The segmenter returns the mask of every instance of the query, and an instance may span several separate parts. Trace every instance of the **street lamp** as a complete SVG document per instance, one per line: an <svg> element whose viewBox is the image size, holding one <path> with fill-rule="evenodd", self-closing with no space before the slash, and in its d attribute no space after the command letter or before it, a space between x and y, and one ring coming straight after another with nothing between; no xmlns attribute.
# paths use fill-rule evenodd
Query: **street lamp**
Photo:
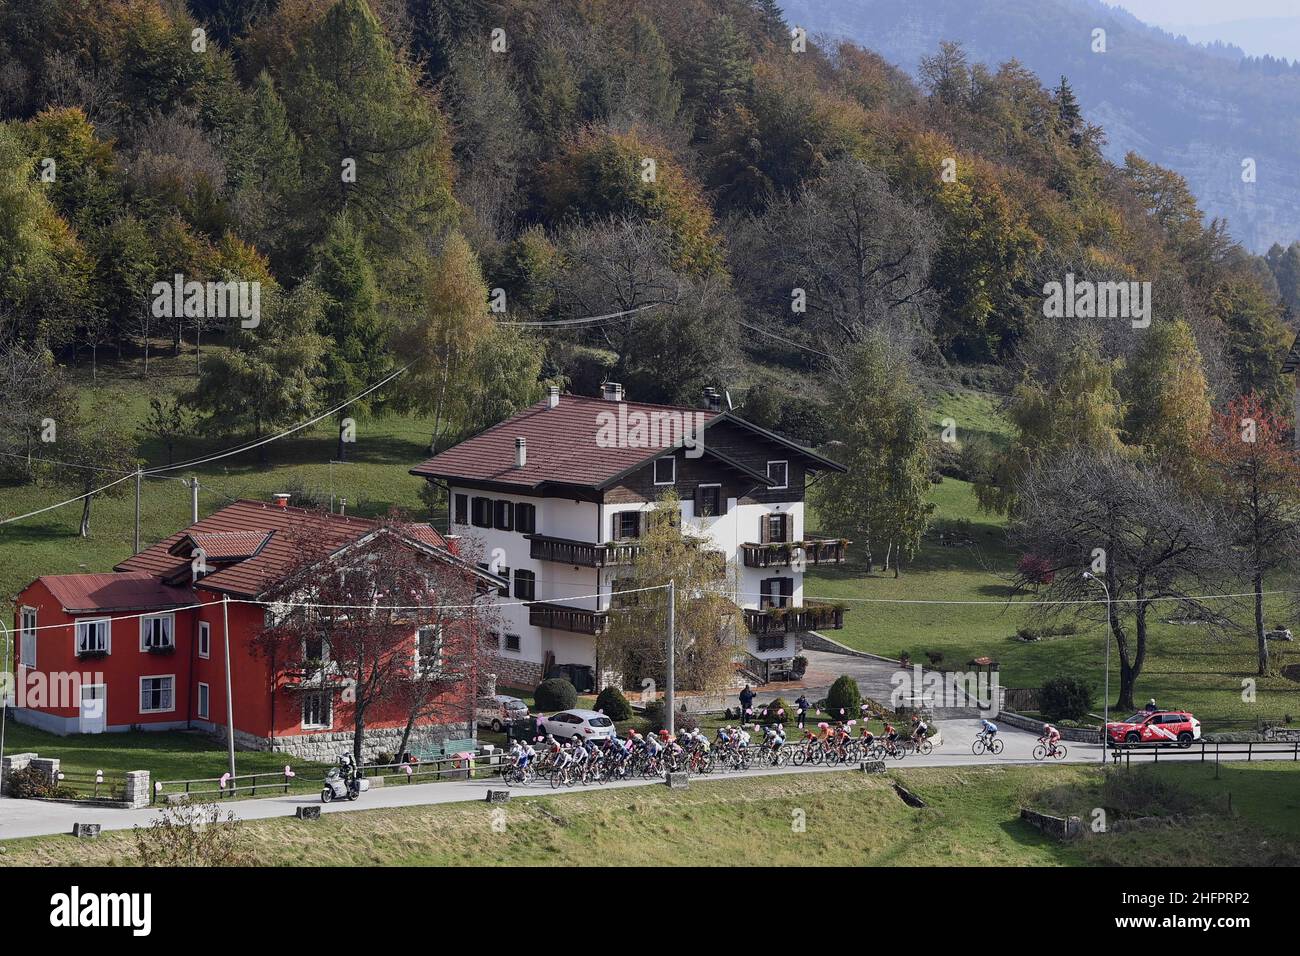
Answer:
<svg viewBox="0 0 1300 956"><path fill-rule="evenodd" d="M1098 578L1090 571L1084 571L1082 575L1083 579L1094 582L1101 586L1106 596L1104 691L1104 710L1102 738L1102 763L1104 768L1107 757L1109 711L1109 672L1111 625L1111 595L1108 587L1102 579Z"/></svg>

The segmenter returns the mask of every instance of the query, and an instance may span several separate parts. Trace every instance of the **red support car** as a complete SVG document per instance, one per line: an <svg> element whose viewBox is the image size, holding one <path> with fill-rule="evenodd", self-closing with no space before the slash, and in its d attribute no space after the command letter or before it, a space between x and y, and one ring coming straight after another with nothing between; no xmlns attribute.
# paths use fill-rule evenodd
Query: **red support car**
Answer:
<svg viewBox="0 0 1300 956"><path fill-rule="evenodd" d="M1190 746L1196 740L1201 739L1201 725L1190 712L1157 710L1140 712L1123 721L1111 722L1106 725L1107 736L1112 745L1125 744L1129 745L1142 744Z"/></svg>

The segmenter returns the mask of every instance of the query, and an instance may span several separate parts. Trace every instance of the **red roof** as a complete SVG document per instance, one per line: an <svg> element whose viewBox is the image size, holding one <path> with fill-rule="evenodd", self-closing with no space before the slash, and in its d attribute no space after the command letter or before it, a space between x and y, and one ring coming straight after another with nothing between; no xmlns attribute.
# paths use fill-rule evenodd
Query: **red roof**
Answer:
<svg viewBox="0 0 1300 956"><path fill-rule="evenodd" d="M220 558L209 549L206 556L209 561L234 561L202 577L203 587L239 596L253 597L263 593L301 560L304 540L332 551L358 540L378 526L376 521L251 500L239 500L117 565L119 572L147 572L165 579L187 579L191 553L186 540L198 544L204 541L226 557ZM415 540L432 547L446 548L446 539L428 524L409 524L404 529ZM248 551L248 556L236 555L237 551Z"/></svg>
<svg viewBox="0 0 1300 956"><path fill-rule="evenodd" d="M645 461L656 452L673 447L680 442L683 429L700 430L723 413L704 409L607 400L565 394L553 409L545 399L511 418L464 441L411 470L412 475L492 482L531 488L546 482L594 487ZM631 441L607 441L611 420L617 429L620 419L628 429L635 427L638 413L659 424ZM516 438L526 438L526 465L522 468L515 468Z"/></svg>
<svg viewBox="0 0 1300 956"><path fill-rule="evenodd" d="M183 588L166 585L154 575L142 572L127 573L87 573L43 576L37 580L45 585L64 610L70 612L101 612L134 611L175 608L195 603L192 593Z"/></svg>

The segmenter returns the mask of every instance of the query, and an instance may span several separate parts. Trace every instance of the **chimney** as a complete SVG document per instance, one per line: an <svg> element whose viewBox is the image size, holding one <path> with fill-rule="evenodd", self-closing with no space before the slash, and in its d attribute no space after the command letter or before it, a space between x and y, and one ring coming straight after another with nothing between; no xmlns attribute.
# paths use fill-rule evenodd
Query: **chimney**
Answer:
<svg viewBox="0 0 1300 956"><path fill-rule="evenodd" d="M712 387L706 387L703 392L705 405L706 409L713 412L721 412L721 396L718 390Z"/></svg>
<svg viewBox="0 0 1300 956"><path fill-rule="evenodd" d="M606 381L603 386L603 399L607 401L618 402L624 401L624 391L622 383Z"/></svg>
<svg viewBox="0 0 1300 956"><path fill-rule="evenodd" d="M515 441L515 468L523 468L527 462L526 438L522 437L517 437Z"/></svg>
<svg viewBox="0 0 1300 956"><path fill-rule="evenodd" d="M275 493L272 497L277 508L287 508L291 495L287 493Z"/></svg>
<svg viewBox="0 0 1300 956"><path fill-rule="evenodd" d="M552 385L548 387L548 408L554 408L558 406L560 399L560 387Z"/></svg>

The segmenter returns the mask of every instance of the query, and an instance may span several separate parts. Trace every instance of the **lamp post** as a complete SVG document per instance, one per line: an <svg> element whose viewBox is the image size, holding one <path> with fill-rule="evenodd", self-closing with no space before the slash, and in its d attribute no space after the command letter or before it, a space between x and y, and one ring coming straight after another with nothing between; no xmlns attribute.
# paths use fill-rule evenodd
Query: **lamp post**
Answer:
<svg viewBox="0 0 1300 956"><path fill-rule="evenodd" d="M4 669L0 674L0 795L3 795L3 766L8 693L12 655L11 633L8 627L4 622L0 620L0 639L3 643L6 651ZM16 672L12 677L16 688Z"/></svg>
<svg viewBox="0 0 1300 956"><path fill-rule="evenodd" d="M1082 575L1083 579L1094 582L1102 587L1106 598L1104 689L1104 698L1101 760L1104 768L1107 758L1109 711L1109 671L1111 632L1111 595L1108 587L1105 582L1089 571L1085 571Z"/></svg>

